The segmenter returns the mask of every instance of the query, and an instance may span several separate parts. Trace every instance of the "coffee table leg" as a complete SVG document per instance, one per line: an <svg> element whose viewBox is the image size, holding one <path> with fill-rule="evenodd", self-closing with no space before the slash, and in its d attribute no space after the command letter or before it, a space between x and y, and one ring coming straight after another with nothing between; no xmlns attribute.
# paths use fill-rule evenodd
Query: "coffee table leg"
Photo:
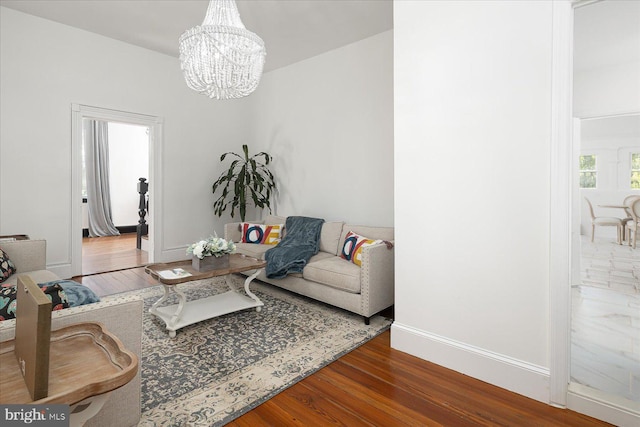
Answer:
<svg viewBox="0 0 640 427"><path fill-rule="evenodd" d="M162 297L157 301L153 304L149 311L151 313L156 315L158 314L157 309L160 305L162 303L167 299L169 295L169 291L167 286L163 284L163 289L164 293Z"/></svg>
<svg viewBox="0 0 640 427"><path fill-rule="evenodd" d="M244 283L244 288L247 295L255 301L259 303L262 303L260 299L254 294L250 291L249 286L252 281L257 277L262 269L257 269L255 273L247 277ZM263 307L259 306L255 308L257 312L260 312L262 308Z"/></svg>
<svg viewBox="0 0 640 427"><path fill-rule="evenodd" d="M171 287L177 295L179 300L178 307L171 319L170 326L174 326L180 319L186 302L186 297L183 293L178 290L176 286Z"/></svg>
<svg viewBox="0 0 640 427"><path fill-rule="evenodd" d="M163 285L164 293L162 297L151 306L149 312L156 315L162 319L163 317L159 314L157 309L163 302L167 300L171 291L175 292L179 300L177 309L169 320L165 320L167 330L169 330L169 336L172 338L176 336L176 330L172 328L180 319L185 306L186 301L186 297L183 293L179 291L175 285Z"/></svg>

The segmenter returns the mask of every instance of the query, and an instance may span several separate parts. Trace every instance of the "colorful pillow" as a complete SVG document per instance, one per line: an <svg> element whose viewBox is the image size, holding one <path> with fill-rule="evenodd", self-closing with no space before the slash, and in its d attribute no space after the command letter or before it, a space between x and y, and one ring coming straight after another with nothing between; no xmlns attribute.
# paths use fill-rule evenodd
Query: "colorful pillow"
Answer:
<svg viewBox="0 0 640 427"><path fill-rule="evenodd" d="M241 228L242 236L241 243L266 244L271 245L275 245L281 241L281 232L284 224L271 225L267 225L247 223L242 223Z"/></svg>
<svg viewBox="0 0 640 427"><path fill-rule="evenodd" d="M17 302L17 286L11 286L13 287L0 288L0 321L11 319L15 317ZM52 303L52 311L64 309L69 307L68 301L63 289L59 284L49 286L41 286L41 289Z"/></svg>
<svg viewBox="0 0 640 427"><path fill-rule="evenodd" d="M7 279L14 273L16 272L16 268L12 261L11 261L6 253L0 248L0 283L4 282Z"/></svg>
<svg viewBox="0 0 640 427"><path fill-rule="evenodd" d="M363 247L384 242L381 240L376 240L367 238L359 235L351 231L349 231L346 236L340 253L340 257L361 267L362 261L362 253Z"/></svg>

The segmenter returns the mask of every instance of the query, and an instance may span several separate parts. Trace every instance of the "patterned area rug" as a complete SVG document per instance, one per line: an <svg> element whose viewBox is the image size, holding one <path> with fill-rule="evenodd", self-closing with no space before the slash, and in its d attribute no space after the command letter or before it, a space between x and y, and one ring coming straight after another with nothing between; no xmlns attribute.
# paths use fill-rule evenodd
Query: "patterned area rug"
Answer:
<svg viewBox="0 0 640 427"><path fill-rule="evenodd" d="M142 419L139 426L216 426L225 424L257 406L281 391L362 344L389 328L391 321L380 316L371 319L370 325L365 325L362 317L279 289L255 280L250 288L265 304L261 312L250 309L201 322L178 330L176 338L169 338L164 323L147 311L162 294L162 288L158 286L139 291L143 295L145 308L142 348ZM201 281L180 285L180 290L191 300L227 291L224 279L217 278L212 281ZM238 285L242 285L245 277L233 276Z"/></svg>

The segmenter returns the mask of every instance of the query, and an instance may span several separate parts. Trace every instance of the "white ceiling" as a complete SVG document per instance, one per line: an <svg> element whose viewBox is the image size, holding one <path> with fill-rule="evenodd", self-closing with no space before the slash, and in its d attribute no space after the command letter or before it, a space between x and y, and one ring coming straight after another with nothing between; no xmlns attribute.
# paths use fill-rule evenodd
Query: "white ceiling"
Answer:
<svg viewBox="0 0 640 427"><path fill-rule="evenodd" d="M265 40L267 51L265 71L276 69L391 29L393 25L393 0L236 0L245 27ZM0 5L177 57L179 36L186 30L202 23L209 0L1 0ZM577 8L575 14L575 49L574 64L576 71L633 60L640 60L640 1L618 1L606 0Z"/></svg>
<svg viewBox="0 0 640 427"><path fill-rule="evenodd" d="M265 71L273 70L357 41L391 29L393 25L391 0L237 0L240 16L246 28L260 36L264 40L267 51ZM20 0L1 0L0 5L13 9L177 57L179 36L188 29L202 23L208 6L208 0Z"/></svg>
<svg viewBox="0 0 640 427"><path fill-rule="evenodd" d="M640 61L640 1L612 1L608 0L590 4L576 9L574 19L574 68L577 72L597 68L605 65L618 64L633 61ZM596 140L620 138L640 138L640 115L631 115L581 120L581 139L586 140Z"/></svg>
<svg viewBox="0 0 640 427"><path fill-rule="evenodd" d="M574 19L574 70L579 71L597 68L602 66L640 60L640 1L616 1L609 0L588 4L575 10Z"/></svg>

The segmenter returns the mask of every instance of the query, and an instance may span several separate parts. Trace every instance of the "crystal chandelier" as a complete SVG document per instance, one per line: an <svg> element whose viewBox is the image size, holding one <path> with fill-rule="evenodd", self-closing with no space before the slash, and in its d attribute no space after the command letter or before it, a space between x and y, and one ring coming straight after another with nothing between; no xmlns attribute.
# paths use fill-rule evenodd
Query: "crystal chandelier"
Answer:
<svg viewBox="0 0 640 427"><path fill-rule="evenodd" d="M234 0L211 0L203 23L184 32L179 39L179 44L181 67L188 87L211 98L222 99L240 98L251 94L258 85L262 74L266 53L264 43L261 38L244 27Z"/></svg>

